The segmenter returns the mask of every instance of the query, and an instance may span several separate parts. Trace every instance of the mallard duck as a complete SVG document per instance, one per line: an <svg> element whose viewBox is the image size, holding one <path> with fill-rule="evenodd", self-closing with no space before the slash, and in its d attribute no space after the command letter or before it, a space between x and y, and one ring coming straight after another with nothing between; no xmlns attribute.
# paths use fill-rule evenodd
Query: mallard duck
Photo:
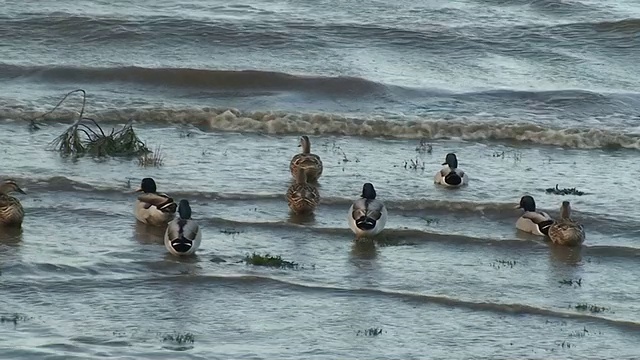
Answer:
<svg viewBox="0 0 640 360"><path fill-rule="evenodd" d="M349 226L356 236L358 238L377 235L383 230L387 220L387 210L382 201L376 199L376 192L374 186L370 183L364 183L361 198L354 201L349 210L348 220Z"/></svg>
<svg viewBox="0 0 640 360"><path fill-rule="evenodd" d="M545 212L536 210L536 204L534 199L532 196L526 195L521 198L519 205L516 206L517 209L522 209L525 211L522 215L516 222L516 228L522 231L536 235L543 236L547 236L549 229L554 220Z"/></svg>
<svg viewBox="0 0 640 360"><path fill-rule="evenodd" d="M173 199L166 194L157 192L155 181L151 177L142 179L140 188L135 192L143 192L136 200L134 213L137 220L143 223L157 226L161 226L165 225L175 217L177 206Z"/></svg>
<svg viewBox="0 0 640 360"><path fill-rule="evenodd" d="M316 187L307 182L307 173L304 169L300 169L297 173L297 177L294 183L289 186L286 195L289 207L295 214L308 214L314 211L320 199L319 193Z"/></svg>
<svg viewBox="0 0 640 360"><path fill-rule="evenodd" d="M311 183L317 182L323 171L323 163L318 155L311 153L311 144L308 136L304 135L300 137L300 141L298 147L302 147L302 152L293 156L290 162L290 170L293 177L295 179L300 169L305 169L307 173L307 181Z"/></svg>
<svg viewBox="0 0 640 360"><path fill-rule="evenodd" d="M24 217L24 210L20 202L17 198L8 195L13 192L17 192L22 194L26 194L17 184L14 180L5 180L0 186L0 225L9 226L21 227Z"/></svg>
<svg viewBox="0 0 640 360"><path fill-rule="evenodd" d="M571 219L571 207L569 201L563 201L561 207L560 214L560 218L553 223L549 228L548 232L548 236L553 243L565 246L577 246L583 243L585 239L585 232L583 226Z"/></svg>
<svg viewBox="0 0 640 360"><path fill-rule="evenodd" d="M445 162L441 165L446 165L439 171L435 174L434 179L434 183L446 186L453 187L459 187L468 184L468 177L465 172L458 168L458 161L456 155L453 153L449 153L446 155Z"/></svg>
<svg viewBox="0 0 640 360"><path fill-rule="evenodd" d="M201 228L191 217L191 208L188 201L184 199L178 203L178 217L170 221L165 232L164 240L164 244L167 250L172 254L178 256L183 256L190 255L196 252L200 245L202 236Z"/></svg>

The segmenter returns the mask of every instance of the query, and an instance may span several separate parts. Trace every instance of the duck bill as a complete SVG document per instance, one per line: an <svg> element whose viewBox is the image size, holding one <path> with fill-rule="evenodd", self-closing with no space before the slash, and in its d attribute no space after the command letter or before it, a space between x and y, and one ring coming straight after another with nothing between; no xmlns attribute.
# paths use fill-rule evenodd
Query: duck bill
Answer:
<svg viewBox="0 0 640 360"><path fill-rule="evenodd" d="M26 191L25 193L21 188L16 188L16 191L19 193L26 195Z"/></svg>
<svg viewBox="0 0 640 360"><path fill-rule="evenodd" d="M134 191L134 193L143 192L143 189L140 187L138 188Z"/></svg>

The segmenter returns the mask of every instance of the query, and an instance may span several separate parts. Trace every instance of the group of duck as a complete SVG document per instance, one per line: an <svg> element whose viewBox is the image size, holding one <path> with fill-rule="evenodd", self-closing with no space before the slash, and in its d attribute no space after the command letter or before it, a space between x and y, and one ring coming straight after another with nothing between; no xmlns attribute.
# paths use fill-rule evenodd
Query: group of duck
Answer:
<svg viewBox="0 0 640 360"><path fill-rule="evenodd" d="M166 227L164 234L164 245L171 254L178 256L193 255L200 246L202 237L201 227L192 218L192 211L188 200L183 199L176 203L169 195L157 191L157 186L153 178L144 178L136 192L140 194L135 201L134 215L139 222L153 226ZM516 208L525 210L515 225L518 230L545 237L554 243L566 246L578 246L584 242L585 234L583 226L571 218L570 201L562 201L559 219L553 219L548 213L537 210L535 201L532 196L526 195L521 198ZM311 143L308 136L302 135L299 140L300 152L292 157L289 168L294 181L287 189L286 198L291 212L300 215L309 215L315 211L320 201L320 195L316 185L323 172L323 163L319 156L311 152ZM348 214L348 224L357 239L374 237L380 233L386 225L388 213L385 204L378 199L373 184L365 183L362 188L361 196L351 204ZM26 194L14 180L5 180L0 186L0 226L21 227L24 217L24 210L19 200L9 194L14 192ZM468 185L469 181L468 175L458 167L458 161L455 153L447 153L443 167L434 176L434 184L451 188L458 188Z"/></svg>

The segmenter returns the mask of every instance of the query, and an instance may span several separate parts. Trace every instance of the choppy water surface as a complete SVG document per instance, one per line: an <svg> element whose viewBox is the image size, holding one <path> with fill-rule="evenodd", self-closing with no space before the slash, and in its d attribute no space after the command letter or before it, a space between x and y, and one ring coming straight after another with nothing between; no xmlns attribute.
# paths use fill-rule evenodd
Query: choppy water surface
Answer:
<svg viewBox="0 0 640 360"><path fill-rule="evenodd" d="M637 179L640 144L639 48L640 6L631 1L455 1L451 2L253 1L231 5L220 1L3 2L0 12L0 178L15 178L28 194L19 196L27 212L22 231L0 231L0 359L164 358L241 359L640 359L639 259L640 255ZM75 96L42 122L42 129L30 133L27 121L52 108L65 93L77 87L88 91L87 114L109 129L133 119L137 134L151 146L161 146L166 157L162 168L140 168L135 159L64 159L46 146L76 118L80 102ZM169 257L161 243L162 231L137 224L132 213L135 187L148 175L176 199L188 198L204 231L203 246L193 260ZM532 194L541 208L557 216L561 200L569 200L588 234L584 246L577 249L560 248L515 231L516 205L523 194ZM311 135L312 150L321 156L326 167L320 182L321 204L312 219L289 216L284 194L290 182L289 164L300 134ZM355 244L346 223L347 209L365 182L373 182L390 215L384 235L376 244ZM451 150L472 179L468 188L454 191L435 188L431 178ZM248 266L240 261L251 252L277 254L301 266L287 271ZM585 196L557 196L544 192L557 184L585 191ZM421 137L433 144L432 154L415 152ZM383 331L374 337L364 332L372 327Z"/></svg>

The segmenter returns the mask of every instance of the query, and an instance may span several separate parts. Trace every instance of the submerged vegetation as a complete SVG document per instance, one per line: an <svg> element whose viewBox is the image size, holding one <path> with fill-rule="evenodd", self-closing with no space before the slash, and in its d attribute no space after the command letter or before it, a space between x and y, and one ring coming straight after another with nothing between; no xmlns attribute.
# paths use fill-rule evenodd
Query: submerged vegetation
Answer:
<svg viewBox="0 0 640 360"><path fill-rule="evenodd" d="M178 344L182 344L193 343L195 342L195 336L191 333L179 334L175 333L177 334L167 334L163 336L163 341L166 342L174 342Z"/></svg>
<svg viewBox="0 0 640 360"><path fill-rule="evenodd" d="M588 311L592 313L600 313L611 309L601 306L599 306L585 303L581 303L574 306L575 309L579 311Z"/></svg>
<svg viewBox="0 0 640 360"><path fill-rule="evenodd" d="M3 316L5 315L0 316L0 323L12 323L17 326L18 322L20 322L25 321L31 319L25 315L16 313L13 314L9 316Z"/></svg>
<svg viewBox="0 0 640 360"><path fill-rule="evenodd" d="M138 165L142 167L161 167L164 162L164 156L161 151L161 147L157 147L152 153L146 152L138 157Z"/></svg>
<svg viewBox="0 0 640 360"><path fill-rule="evenodd" d="M582 278L580 278L576 280L574 279L564 279L559 281L560 284L563 285L567 285L577 287L581 287L582 282Z"/></svg>
<svg viewBox="0 0 640 360"><path fill-rule="evenodd" d="M368 329L363 330L359 330L356 332L356 336L361 336L359 335L368 336L377 336L381 334L382 334L383 330L382 328L370 328Z"/></svg>
<svg viewBox="0 0 640 360"><path fill-rule="evenodd" d="M297 269L299 266L299 264L294 262L283 260L281 256L273 256L268 253L264 255L254 253L251 255L247 255L244 260L245 264L250 264L256 266L262 266L278 268L293 269Z"/></svg>
<svg viewBox="0 0 640 360"><path fill-rule="evenodd" d="M51 150L59 152L62 156L82 156L87 155L95 157L120 157L145 156L151 152L143 141L136 135L130 119L120 130L112 129L106 133L96 120L84 116L86 101L86 92L82 89L76 89L66 94L60 102L51 110L36 118L31 120L30 127L34 131L40 129L37 120L42 119L51 114L71 95L75 93L82 93L83 97L82 106L76 121L60 135L49 144ZM155 152L151 159L156 159L154 163L158 163Z"/></svg>
<svg viewBox="0 0 640 360"><path fill-rule="evenodd" d="M514 260L508 260L496 259L495 262L490 263L490 267L491 266L496 269L507 268L512 268L518 263Z"/></svg>
<svg viewBox="0 0 640 360"><path fill-rule="evenodd" d="M574 186L574 188L567 188L559 189L559 185L557 184L556 183L555 188L548 188L544 191L547 193L558 195L574 195L581 196L585 194L585 192L577 190Z"/></svg>

